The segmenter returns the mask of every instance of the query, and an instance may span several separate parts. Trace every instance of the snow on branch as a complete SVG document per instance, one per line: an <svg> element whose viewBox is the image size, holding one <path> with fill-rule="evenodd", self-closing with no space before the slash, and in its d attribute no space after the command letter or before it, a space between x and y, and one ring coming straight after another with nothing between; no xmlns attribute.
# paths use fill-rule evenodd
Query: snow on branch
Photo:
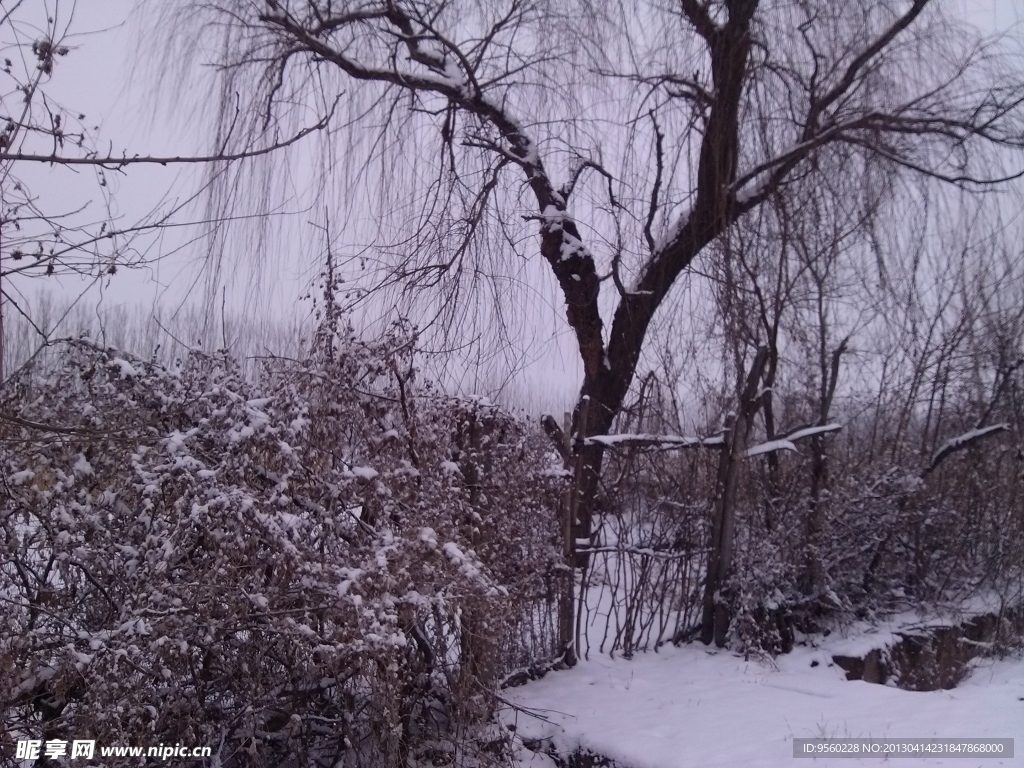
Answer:
<svg viewBox="0 0 1024 768"><path fill-rule="evenodd" d="M1009 423L1001 423L987 427L980 427L948 440L936 451L929 466L925 471L926 475L937 468L939 464L951 454L966 447L976 441L1000 432L1009 431Z"/></svg>
<svg viewBox="0 0 1024 768"><path fill-rule="evenodd" d="M585 445L600 445L611 448L651 448L664 450L694 448L720 448L724 446L724 435L720 434L706 438L672 435L636 434L615 434L592 436L587 438L583 441Z"/></svg>
<svg viewBox="0 0 1024 768"><path fill-rule="evenodd" d="M780 450L788 450L796 452L796 447L790 440L782 439L777 439L760 444L747 449L744 456L748 458L769 453Z"/></svg>
<svg viewBox="0 0 1024 768"><path fill-rule="evenodd" d="M799 428L784 436L749 448L745 453L745 457L751 457L765 454L780 450L797 451L794 441L822 434L831 433L842 429L842 425L838 424L823 425Z"/></svg>
<svg viewBox="0 0 1024 768"><path fill-rule="evenodd" d="M703 438L699 437L672 435L643 434L614 434L591 436L583 441L584 445L601 445L608 448L649 448L659 450L666 450L696 448L722 448L725 444L725 433ZM794 441L821 434L831 433L843 429L840 423L816 426L802 427L778 439L754 446L745 452L745 456L750 457L780 450L796 450Z"/></svg>
<svg viewBox="0 0 1024 768"><path fill-rule="evenodd" d="M821 434L825 434L835 432L842 429L842 424L834 424L806 427L802 427L784 436L784 440L795 441Z"/></svg>
<svg viewBox="0 0 1024 768"><path fill-rule="evenodd" d="M688 224L692 215L692 207L688 207L674 219L660 236L654 242L654 252L661 252L678 239Z"/></svg>

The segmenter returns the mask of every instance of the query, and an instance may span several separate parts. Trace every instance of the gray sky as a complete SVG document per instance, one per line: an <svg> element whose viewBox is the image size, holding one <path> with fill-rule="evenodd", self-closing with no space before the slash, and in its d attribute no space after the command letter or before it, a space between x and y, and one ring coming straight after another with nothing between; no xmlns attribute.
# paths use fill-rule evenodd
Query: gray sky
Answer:
<svg viewBox="0 0 1024 768"><path fill-rule="evenodd" d="M162 51L148 50L139 41L156 40L150 14L133 0L77 0L70 54L59 62L46 92L72 111L85 112L87 126L95 126L100 146L109 146L114 153L153 155L201 154L207 150L208 131L203 114L195 113L206 97L199 87L170 101L152 89ZM91 304L160 307L164 315L201 294L203 257L201 247L185 245L196 232L183 228L168 233L151 246L169 255L151 269L124 271L90 288L84 301ZM308 237L295 251L261 267L269 273L258 285L260 295L256 296L248 275L235 275L231 303L255 312L280 316L310 313L311 303L299 301L319 268L309 255L316 237L307 219L296 217L297 238ZM201 169L195 166L161 167L132 167L123 175L107 174L117 213L124 223L139 220L164 201L188 198L199 185ZM577 387L579 370L562 323L554 334L539 334L532 354L538 360L517 376L521 391L543 393L546 408L570 403ZM89 170L73 175L63 168L53 172L37 169L25 174L34 189L52 199L66 200L69 207L95 196L96 180ZM986 31L1004 31L1021 24L1024 4L1017 0L952 0L951 7ZM68 279L61 284L62 293L71 296L88 287L88 282ZM30 0L26 15L37 14L42 5L51 13L57 0ZM26 293L36 292L39 281L15 283L15 287ZM69 0L60 0L59 6L64 14L72 4Z"/></svg>

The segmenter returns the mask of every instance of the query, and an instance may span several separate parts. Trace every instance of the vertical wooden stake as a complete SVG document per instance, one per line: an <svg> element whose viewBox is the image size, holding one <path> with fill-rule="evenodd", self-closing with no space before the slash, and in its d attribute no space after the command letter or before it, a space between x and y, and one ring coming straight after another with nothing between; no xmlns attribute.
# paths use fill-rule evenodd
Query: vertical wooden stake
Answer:
<svg viewBox="0 0 1024 768"><path fill-rule="evenodd" d="M560 507L560 518L563 548L563 562L565 566L565 573L559 598L559 645L562 650L564 662L567 666L573 666L576 661L576 650L574 640L574 601L574 572L575 550L573 537L575 473L576 463L572 453L571 434L571 416L567 411L563 417L563 444L566 450L566 469L573 471L573 478L562 497Z"/></svg>
<svg viewBox="0 0 1024 768"><path fill-rule="evenodd" d="M571 506L571 532L573 553L571 562L574 592L576 571L580 569L580 588L578 602L576 609L574 633L574 647L578 656L581 645L581 620L585 609L587 566L589 562L590 553L586 552L581 558L578 553L578 540L584 540L580 533L585 533L587 541L586 548L589 549L590 525L590 512L586 510L586 521L579 520L579 497L582 471L584 465L579 450L573 450L573 472ZM573 448L582 448L582 442L587 436L587 426L590 400L589 395L581 398L577 431L575 437L577 441Z"/></svg>

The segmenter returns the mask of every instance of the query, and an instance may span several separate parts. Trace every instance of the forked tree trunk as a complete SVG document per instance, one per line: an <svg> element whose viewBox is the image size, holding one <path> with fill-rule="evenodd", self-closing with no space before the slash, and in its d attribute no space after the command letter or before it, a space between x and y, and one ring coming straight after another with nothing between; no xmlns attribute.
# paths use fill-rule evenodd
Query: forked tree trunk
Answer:
<svg viewBox="0 0 1024 768"><path fill-rule="evenodd" d="M570 235L569 245L579 241L580 234L576 224L566 217L557 228L542 228L541 253L555 271L566 299L568 322L576 336L584 371L584 382L574 420L580 438L607 433L620 410L635 373L648 328L657 310L678 277L706 247L745 212L760 204L756 195L740 203L729 189L736 177L739 154L739 115L751 44L750 25L758 0L737 0L730 4L727 22L716 26L702 4L685 0L682 10L708 44L716 96L711 107L698 163L695 201L689 217L680 222L676 236L656 249L651 237L652 255L630 291L623 290L605 342L604 327L598 307L600 281L592 258L566 257L566 235ZM590 539L605 448L597 444L577 446L579 480L573 534L574 540ZM583 430L578 429L583 402L589 399L587 422ZM583 552L574 560L577 567L586 569L589 558ZM784 177L789 159L774 172ZM544 209L547 203L541 188L538 197Z"/></svg>

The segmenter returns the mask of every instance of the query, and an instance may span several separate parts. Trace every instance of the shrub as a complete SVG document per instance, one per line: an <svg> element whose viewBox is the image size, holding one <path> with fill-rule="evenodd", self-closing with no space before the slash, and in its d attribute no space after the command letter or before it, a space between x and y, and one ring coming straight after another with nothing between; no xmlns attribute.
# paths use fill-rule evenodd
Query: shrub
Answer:
<svg viewBox="0 0 1024 768"><path fill-rule="evenodd" d="M407 331L398 325L380 343L361 343L349 329L321 336L308 360L267 359L258 380L247 379L231 356L195 353L169 368L81 340L64 342L52 369L22 372L7 388L0 455L5 491L0 507L0 683L3 729L14 738L96 739L98 744L211 746L219 765L405 765L409 757L452 762L459 742L470 742L486 723L496 680L546 640L533 618L559 554L543 438L484 401L453 401L417 384Z"/></svg>

